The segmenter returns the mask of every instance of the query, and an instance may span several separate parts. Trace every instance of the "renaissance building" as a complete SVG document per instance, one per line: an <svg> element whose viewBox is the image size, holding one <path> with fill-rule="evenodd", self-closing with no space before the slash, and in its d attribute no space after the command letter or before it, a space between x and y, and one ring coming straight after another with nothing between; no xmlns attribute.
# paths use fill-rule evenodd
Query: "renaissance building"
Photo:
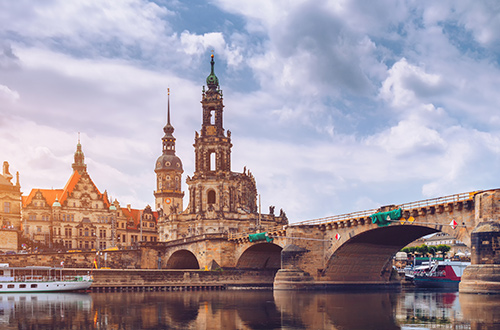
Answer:
<svg viewBox="0 0 500 330"><path fill-rule="evenodd" d="M278 215L274 215L274 207L270 207L270 214L261 214L257 202L256 180L250 171L244 168L243 172L232 172L231 167L231 132L225 129L223 117L224 113L223 95L214 69L215 63L213 53L210 61L211 71L206 79L207 87L202 89L202 120L200 132L195 132L194 150L195 154L195 173L191 176L187 176L186 182L189 190L189 203L184 210L183 205L184 192L181 191L182 163L175 153L175 139L173 135L174 129L170 121L170 104L168 100L168 110L167 123L164 129L165 134L162 140L162 155L157 159L155 167L157 185L154 193L159 217L158 222L159 241L168 241L206 234L227 234L251 232L264 228L286 225L288 221L283 211Z"/></svg>
<svg viewBox="0 0 500 330"><path fill-rule="evenodd" d="M122 208L117 200L111 201L106 191L101 193L89 175L84 159L84 154L79 140L74 157L73 172L63 189L32 189L28 196L23 196L22 217L23 235L32 241L44 244L49 248L59 248L63 250L90 250L94 249L99 250L115 247L122 248L133 246L140 241L157 241L156 215L149 206L142 210L132 209L130 205Z"/></svg>
<svg viewBox="0 0 500 330"><path fill-rule="evenodd" d="M20 229L21 217L21 197L22 195L19 180L19 172L16 173L16 182L15 184L11 182L13 178L9 170L9 163L4 160L3 167L3 172L0 176L0 221L1 229Z"/></svg>

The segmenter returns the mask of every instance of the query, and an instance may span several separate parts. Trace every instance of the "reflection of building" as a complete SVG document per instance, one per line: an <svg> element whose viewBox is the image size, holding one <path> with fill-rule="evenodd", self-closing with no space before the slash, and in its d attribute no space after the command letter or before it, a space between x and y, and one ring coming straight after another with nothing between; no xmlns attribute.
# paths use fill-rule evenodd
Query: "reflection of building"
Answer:
<svg viewBox="0 0 500 330"><path fill-rule="evenodd" d="M270 208L270 214L260 215L257 204L257 191L255 179L251 173L245 168L242 173L231 171L231 132L224 129L223 124L223 98L218 79L214 72L214 60L212 54L211 65L211 72L206 80L208 89L203 88L202 99L202 126L200 132L195 132L195 171L192 177L186 177L189 191L189 203L186 209L182 209L182 199L183 193L180 189L180 178L182 174L182 164L179 158L175 156L175 139L172 135L173 129L170 123L170 114L167 124L164 129L165 133L163 139L163 155L158 158L155 169L157 176L156 207L161 215L159 221L159 240L164 241L173 240L186 237L214 233L234 233L254 230L261 225L267 227L288 224L287 219L283 211L279 216L274 216L274 207Z"/></svg>
<svg viewBox="0 0 500 330"><path fill-rule="evenodd" d="M66 249L104 249L115 246L129 246L141 240L141 232L143 241L156 241L156 218L149 207L143 211L130 209L130 206L122 209L117 201L110 203L107 192L101 193L88 174L80 142L74 156L73 172L63 189L33 189L28 196L23 196L23 212L24 235L37 242Z"/></svg>

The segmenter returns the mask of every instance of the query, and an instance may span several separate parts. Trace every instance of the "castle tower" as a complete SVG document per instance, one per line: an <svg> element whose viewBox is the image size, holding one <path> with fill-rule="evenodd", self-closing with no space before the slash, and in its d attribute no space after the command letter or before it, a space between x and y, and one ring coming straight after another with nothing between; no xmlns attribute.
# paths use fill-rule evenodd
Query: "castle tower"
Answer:
<svg viewBox="0 0 500 330"><path fill-rule="evenodd" d="M170 122L170 94L168 89L167 123L163 130L165 134L162 139L162 154L156 161L155 171L157 178L157 185L155 193L154 191L156 210L162 210L163 214L167 215L172 214L176 214L183 211L183 199L184 193L181 189L181 181L183 170L182 163L179 157L175 156L175 143L176 139L173 136L174 128Z"/></svg>
<svg viewBox="0 0 500 330"><path fill-rule="evenodd" d="M84 156L80 142L80 136L78 139L77 149L74 155L74 162L72 165L73 170L79 172L77 173L82 174L87 171L86 170L87 165L84 162Z"/></svg>

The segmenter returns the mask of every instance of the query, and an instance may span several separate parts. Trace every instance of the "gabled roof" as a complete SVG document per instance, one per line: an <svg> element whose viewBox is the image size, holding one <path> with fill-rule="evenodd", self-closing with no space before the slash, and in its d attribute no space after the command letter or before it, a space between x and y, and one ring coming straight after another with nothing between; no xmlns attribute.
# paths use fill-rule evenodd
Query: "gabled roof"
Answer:
<svg viewBox="0 0 500 330"><path fill-rule="evenodd" d="M56 197L61 204L65 203L64 202L73 191L76 186L80 180L82 176L78 171L74 171L67 182L63 189L32 189L29 195L22 198L23 206L24 208L31 203L34 197L39 190L48 204L52 206L56 199ZM101 193L92 180L89 175L90 182L94 187L98 194L100 199L103 201L107 208L110 206L107 196L107 192Z"/></svg>
<svg viewBox="0 0 500 330"><path fill-rule="evenodd" d="M139 227L141 215L142 215L142 210L125 208L121 208L122 212L124 216L127 220L127 227L132 229L137 228ZM131 218L132 219L134 223L134 226L132 227L128 226L128 222Z"/></svg>

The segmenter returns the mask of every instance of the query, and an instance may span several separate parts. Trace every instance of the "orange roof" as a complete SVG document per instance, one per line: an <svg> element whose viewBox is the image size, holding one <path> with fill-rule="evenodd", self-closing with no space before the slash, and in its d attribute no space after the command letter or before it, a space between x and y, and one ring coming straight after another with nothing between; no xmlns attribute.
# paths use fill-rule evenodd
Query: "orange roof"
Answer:
<svg viewBox="0 0 500 330"><path fill-rule="evenodd" d="M32 200L37 192L40 191L48 204L51 205L55 202L56 197L59 199L62 195L64 190L60 189L32 189L29 195L27 196L23 196L22 203L23 201L23 206L26 206L31 203Z"/></svg>
<svg viewBox="0 0 500 330"><path fill-rule="evenodd" d="M24 207L31 203L32 200L37 192L40 191L48 204L52 206L56 199L62 204L72 192L76 185L80 181L81 175L76 171L74 171L67 182L63 189L32 189L28 196L22 196L22 201ZM107 196L107 191L102 195L89 176L90 181L95 188L98 193L99 197L104 203L108 208L110 205Z"/></svg>
<svg viewBox="0 0 500 330"><path fill-rule="evenodd" d="M142 210L134 209L123 208L121 209L124 216L128 219L132 219L134 222L134 227L132 228L137 228L140 222L140 218L142 213Z"/></svg>

